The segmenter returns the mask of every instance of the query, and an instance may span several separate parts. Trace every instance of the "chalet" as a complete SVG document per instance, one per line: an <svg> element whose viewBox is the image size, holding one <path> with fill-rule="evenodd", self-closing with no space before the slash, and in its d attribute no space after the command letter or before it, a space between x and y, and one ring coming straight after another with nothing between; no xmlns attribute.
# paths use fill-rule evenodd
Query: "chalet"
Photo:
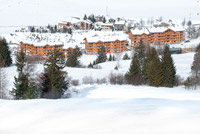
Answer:
<svg viewBox="0 0 200 134"><path fill-rule="evenodd" d="M125 21L116 21L114 25L114 30L117 31L124 31L125 29Z"/></svg>
<svg viewBox="0 0 200 134"><path fill-rule="evenodd" d="M184 41L185 39L185 31L183 29L171 28L145 28L138 30L140 29L130 30L129 33L129 37L131 41L131 46L133 46L133 47L138 44L141 40L146 43L151 44L157 44L161 45L168 44L178 44Z"/></svg>
<svg viewBox="0 0 200 134"><path fill-rule="evenodd" d="M113 24L111 23L101 23L101 31L112 31L113 29Z"/></svg>
<svg viewBox="0 0 200 134"><path fill-rule="evenodd" d="M62 22L58 23L58 28L63 29L64 27L69 28L76 30L89 30L91 27L92 22L89 20L85 20L75 17L69 17L64 21L60 21Z"/></svg>
<svg viewBox="0 0 200 134"><path fill-rule="evenodd" d="M97 22L103 22L103 20L104 16L102 15L103 16L97 15L99 16L95 16L96 23Z"/></svg>
<svg viewBox="0 0 200 134"><path fill-rule="evenodd" d="M69 47L65 49L63 49L63 44L57 44L53 45L45 44L47 45L39 44L32 44L20 42L19 51L23 50L25 54L35 56L47 56L49 52L51 52L56 49L60 51L61 52L62 52L67 56L70 51L73 51L73 48L71 47Z"/></svg>
<svg viewBox="0 0 200 134"><path fill-rule="evenodd" d="M113 37L107 38L103 37L105 38L96 38L95 37L88 39L86 38L84 39L85 41L86 54L90 55L97 54L98 54L98 51L102 45L103 46L105 47L105 52L108 53L118 53L126 51L126 48L127 40L119 37L117 38Z"/></svg>

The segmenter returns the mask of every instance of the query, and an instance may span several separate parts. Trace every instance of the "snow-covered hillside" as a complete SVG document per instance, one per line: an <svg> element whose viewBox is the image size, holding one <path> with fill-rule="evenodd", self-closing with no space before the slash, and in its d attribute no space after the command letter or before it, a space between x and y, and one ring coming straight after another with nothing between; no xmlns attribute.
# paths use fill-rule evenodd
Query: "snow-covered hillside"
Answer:
<svg viewBox="0 0 200 134"><path fill-rule="evenodd" d="M111 73L118 74L125 74L128 70L130 66L131 60L119 60L117 61L113 61L99 64L100 69L80 68L75 68L65 67L64 70L68 72L68 75L71 79L80 81L78 82L81 83L85 77L89 77L94 79L95 81L98 79L102 79L104 78L108 80ZM173 57L176 68L177 74L178 75L185 79L190 75L191 65L193 61L194 53L189 53L185 54L178 54L172 55ZM16 70L16 66L12 66L5 69L8 77L8 89L11 90L12 90L13 86L14 78L17 74ZM80 60L80 62L83 66L87 66L86 67L96 59L96 55L83 55ZM35 74L38 76L43 70L43 66L42 64L38 64L35 70ZM119 54L121 55L115 55L116 57L121 58L123 57L123 54ZM114 69L117 65L119 69L117 70ZM130 55L131 55L131 51L127 53Z"/></svg>
<svg viewBox="0 0 200 134"><path fill-rule="evenodd" d="M88 85L76 88L81 91L70 99L48 100L22 100L18 101L10 100L0 100L0 117L1 119L0 132L2 134L63 134L67 133L74 134L150 134L199 134L200 132L199 124L200 118L200 94L199 90L193 91L187 91L180 87L171 89L167 88L163 88L126 86L119 86L103 85L99 86L95 85L92 86Z"/></svg>

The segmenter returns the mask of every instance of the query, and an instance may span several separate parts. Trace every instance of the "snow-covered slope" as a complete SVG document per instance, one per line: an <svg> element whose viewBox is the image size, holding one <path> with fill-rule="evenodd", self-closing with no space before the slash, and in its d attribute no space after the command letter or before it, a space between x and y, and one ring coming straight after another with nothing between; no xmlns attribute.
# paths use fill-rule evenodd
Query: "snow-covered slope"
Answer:
<svg viewBox="0 0 200 134"><path fill-rule="evenodd" d="M107 85L97 86L85 86L77 87L81 92L70 99L50 100L22 100L18 101L12 100L0 100L0 116L1 120L0 131L1 134L62 134L68 133L73 134L149 134L199 134L200 132L199 124L200 118L200 107L199 109L200 101L200 94L199 90L195 91L187 91L180 87L171 89L163 88L144 87L126 86L115 86Z"/></svg>
<svg viewBox="0 0 200 134"><path fill-rule="evenodd" d="M69 77L72 79L79 80L79 83L82 83L82 80L86 77L90 77L94 79L94 80L106 78L108 80L111 73L118 74L125 74L128 70L130 66L131 60L120 60L116 61L113 61L99 64L100 69L80 68L73 68L67 67L63 69L68 72ZM184 54L178 54L172 55L176 67L177 75L179 75L183 78L186 79L190 74L191 66L193 61L194 53L188 53ZM5 69L8 77L8 88L10 91L13 87L14 77L15 76L17 75L16 68L15 66L12 66ZM91 61L91 63L96 59L96 55L83 55L80 59L80 61L82 65L87 67L88 66ZM43 66L42 64L38 64L35 70L35 74L39 74L38 75L43 71ZM116 70L114 69L117 64L119 68L120 69ZM123 55L119 56L120 55L116 55L116 57L123 57ZM127 54L131 55L131 51Z"/></svg>

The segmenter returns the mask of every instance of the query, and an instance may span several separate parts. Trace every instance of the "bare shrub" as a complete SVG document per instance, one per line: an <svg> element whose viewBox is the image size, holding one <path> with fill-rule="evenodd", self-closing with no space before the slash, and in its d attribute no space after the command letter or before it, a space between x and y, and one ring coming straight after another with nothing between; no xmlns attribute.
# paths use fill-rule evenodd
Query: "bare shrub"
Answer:
<svg viewBox="0 0 200 134"><path fill-rule="evenodd" d="M82 83L85 84L94 84L95 81L94 80L92 76L85 76L84 78L83 76Z"/></svg>
<svg viewBox="0 0 200 134"><path fill-rule="evenodd" d="M120 85L125 84L125 78L123 74L115 74L111 73L109 78L110 84L119 84Z"/></svg>
<svg viewBox="0 0 200 134"><path fill-rule="evenodd" d="M106 84L107 82L106 78L101 78L103 79L97 79L96 82L98 84Z"/></svg>
<svg viewBox="0 0 200 134"><path fill-rule="evenodd" d="M71 80L71 85L74 86L78 86L80 84L78 79L73 79L75 80Z"/></svg>
<svg viewBox="0 0 200 134"><path fill-rule="evenodd" d="M197 84L199 80L200 79L194 76L189 76L191 77L188 77L186 81L184 83L186 89L190 89L191 87L192 90L196 90Z"/></svg>
<svg viewBox="0 0 200 134"><path fill-rule="evenodd" d="M99 65L96 65L92 68L97 69L101 69L103 68Z"/></svg>
<svg viewBox="0 0 200 134"><path fill-rule="evenodd" d="M184 80L180 75L176 75L175 81L176 85L176 86L183 85L184 85Z"/></svg>

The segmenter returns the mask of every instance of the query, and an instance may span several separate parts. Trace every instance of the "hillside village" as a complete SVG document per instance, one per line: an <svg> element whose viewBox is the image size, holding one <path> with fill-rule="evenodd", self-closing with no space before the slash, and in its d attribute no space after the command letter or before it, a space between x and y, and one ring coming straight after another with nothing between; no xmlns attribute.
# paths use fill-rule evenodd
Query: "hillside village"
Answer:
<svg viewBox="0 0 200 134"><path fill-rule="evenodd" d="M190 19L186 20L170 19L162 17L154 18L142 18L138 19L121 17L113 18L108 15L89 15L85 14L80 17L66 17L60 20L56 20L57 23L50 22L46 26L42 25L19 26L13 32L0 34L0 114L2 121L6 123L0 126L0 134L25 134L29 133L34 134L61 134L65 133L76 134L130 134L134 133L139 134L160 134L164 132L167 134L198 134L200 131L198 124L199 118L200 90L200 24ZM180 126L176 127L178 123Z"/></svg>
<svg viewBox="0 0 200 134"><path fill-rule="evenodd" d="M81 49L82 53L91 54L97 54L98 48L103 44L106 48L106 53L116 53L128 51L134 48L141 40L147 44L153 46L158 49L162 48L164 44L170 45L171 50L174 53L181 51L183 53L193 51L197 43L192 43L199 37L200 31L200 27L198 24L194 24L190 21L186 21L185 19L181 22L170 20L165 20L161 17L157 19L142 19L138 20L121 18L114 19L110 17L101 16L89 15L91 16L84 15L84 18L76 17L68 17L64 20L60 22L56 25L40 26L33 26L25 27L15 31L14 33L10 34L3 35L11 45L14 50L17 51L22 48L27 54L35 55L40 56L45 56L48 50L52 47L57 47L64 52L66 56L71 51L77 46ZM188 40L193 39L190 41Z"/></svg>

